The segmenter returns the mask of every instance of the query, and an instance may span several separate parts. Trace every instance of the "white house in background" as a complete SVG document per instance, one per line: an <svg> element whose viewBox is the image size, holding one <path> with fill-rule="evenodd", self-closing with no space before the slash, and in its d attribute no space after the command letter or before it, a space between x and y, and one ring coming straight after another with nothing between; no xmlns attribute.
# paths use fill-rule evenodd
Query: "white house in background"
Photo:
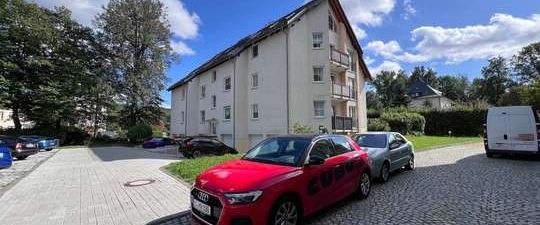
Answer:
<svg viewBox="0 0 540 225"><path fill-rule="evenodd" d="M259 31L244 38L234 45L221 52L169 88L172 93L171 110L171 135L215 135L227 144L243 151L269 136L292 134L292 126L297 123L311 126L315 131L324 130L334 133L349 133L367 130L366 103L365 99L364 84L366 80L372 80L362 56L363 52L338 0L314 0L272 23Z"/></svg>
<svg viewBox="0 0 540 225"><path fill-rule="evenodd" d="M15 128L14 123L12 119L12 111L7 109L0 109L0 129L4 129ZM31 128L33 125L33 123L25 121L21 121L22 128Z"/></svg>
<svg viewBox="0 0 540 225"><path fill-rule="evenodd" d="M411 98L411 102L409 103L409 107L418 108L429 108L427 107L438 109L444 109L452 107L452 101L442 95L442 92L435 89L423 81L421 80L416 80L411 82L409 86L408 96Z"/></svg>

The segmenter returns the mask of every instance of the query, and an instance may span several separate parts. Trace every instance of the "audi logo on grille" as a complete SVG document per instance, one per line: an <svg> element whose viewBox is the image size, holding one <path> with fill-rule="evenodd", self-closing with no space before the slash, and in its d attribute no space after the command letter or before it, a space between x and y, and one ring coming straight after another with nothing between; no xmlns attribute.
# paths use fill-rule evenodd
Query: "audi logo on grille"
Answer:
<svg viewBox="0 0 540 225"><path fill-rule="evenodd" d="M205 202L208 202L209 196L207 193L202 192L198 192L197 197L201 200Z"/></svg>

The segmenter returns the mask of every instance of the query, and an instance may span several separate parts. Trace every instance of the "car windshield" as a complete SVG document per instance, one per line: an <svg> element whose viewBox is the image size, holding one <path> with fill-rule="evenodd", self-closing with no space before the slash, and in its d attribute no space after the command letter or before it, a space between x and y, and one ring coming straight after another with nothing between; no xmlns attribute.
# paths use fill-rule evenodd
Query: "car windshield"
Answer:
<svg viewBox="0 0 540 225"><path fill-rule="evenodd" d="M360 134L362 135L357 135L353 137L354 141L357 142L358 145L362 147L381 148L386 148L387 138L385 134Z"/></svg>
<svg viewBox="0 0 540 225"><path fill-rule="evenodd" d="M282 137L280 138L271 138L264 141L257 145L248 152L243 158L245 160L274 164L290 166L295 166L299 165L299 163L304 153L311 142L311 140L307 138L291 137Z"/></svg>

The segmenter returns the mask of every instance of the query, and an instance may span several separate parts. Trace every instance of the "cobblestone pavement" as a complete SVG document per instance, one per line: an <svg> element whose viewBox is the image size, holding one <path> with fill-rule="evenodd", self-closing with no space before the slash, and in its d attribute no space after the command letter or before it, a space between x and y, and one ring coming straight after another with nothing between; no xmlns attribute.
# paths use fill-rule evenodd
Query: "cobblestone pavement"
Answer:
<svg viewBox="0 0 540 225"><path fill-rule="evenodd" d="M121 147L109 147L105 148L85 148L63 149L58 151L55 155L18 182L0 197L0 224L5 225L32 224L97 224L112 225L145 224L155 219L189 209L189 188L178 181L159 170L160 167L177 160L174 156L147 152L140 149ZM128 182L142 179L151 179L155 182L142 186L130 187L124 186Z"/></svg>
<svg viewBox="0 0 540 225"><path fill-rule="evenodd" d="M0 197L7 187L15 181L23 177L33 169L37 165L50 157L56 153L59 150L57 149L50 151L45 151L43 150L36 154L30 156L24 160L20 160L14 159L12 166L8 168L0 169Z"/></svg>
<svg viewBox="0 0 540 225"><path fill-rule="evenodd" d="M417 153L416 160L416 169L412 171L402 171L393 174L387 184L375 184L369 198L365 200L345 200L307 219L304 225L341 224L345 225L356 224L483 224L540 224L540 160L521 159L506 157L487 159L483 153L483 147L480 143L445 148ZM181 224L190 224L181 221L187 221L187 215L183 218L169 219L161 223L166 225Z"/></svg>

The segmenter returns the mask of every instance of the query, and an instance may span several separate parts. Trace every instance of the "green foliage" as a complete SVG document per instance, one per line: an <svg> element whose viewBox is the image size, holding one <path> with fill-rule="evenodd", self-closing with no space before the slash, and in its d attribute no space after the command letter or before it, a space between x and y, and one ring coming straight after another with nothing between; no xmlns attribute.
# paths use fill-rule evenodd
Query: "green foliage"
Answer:
<svg viewBox="0 0 540 225"><path fill-rule="evenodd" d="M413 70L409 79L409 81L419 80L423 81L432 87L436 89L439 89L439 81L437 77L437 73L431 68L427 68L423 66L416 66Z"/></svg>
<svg viewBox="0 0 540 225"><path fill-rule="evenodd" d="M368 108L367 113L367 118L379 118L381 114L381 110L374 109L372 108Z"/></svg>
<svg viewBox="0 0 540 225"><path fill-rule="evenodd" d="M396 73L395 71L381 71L376 77L372 84L376 88L378 98L382 104L383 107L400 106L406 105L408 102L407 93L408 89L407 86L408 80L406 75L404 71L400 71Z"/></svg>
<svg viewBox="0 0 540 225"><path fill-rule="evenodd" d="M374 91L367 91L366 94L366 102L367 108L374 109L378 109L378 110L383 108L382 102L380 100L378 94Z"/></svg>
<svg viewBox="0 0 540 225"><path fill-rule="evenodd" d="M417 113L405 112L398 113L390 112L386 112L381 115L380 119L386 121L390 127L392 131L401 132L399 133L405 134L420 133L424 133L424 129L426 122L423 116Z"/></svg>
<svg viewBox="0 0 540 225"><path fill-rule="evenodd" d="M510 69L508 66L505 58L499 56L489 60L489 65L482 68L482 72L483 78L476 80L472 84L479 86L472 89L479 93L474 94L475 96L484 98L486 100L491 104L496 104L507 89L513 85L510 78Z"/></svg>
<svg viewBox="0 0 540 225"><path fill-rule="evenodd" d="M463 102L468 100L466 94L469 86L469 82L466 76L456 76L446 75L438 78L439 88L443 95L444 96L454 101Z"/></svg>
<svg viewBox="0 0 540 225"><path fill-rule="evenodd" d="M142 123L155 124L160 120L162 113L160 106L162 101L159 94L165 87L166 76L165 72L171 61L177 57L171 50L169 23L161 1L151 0L110 0L103 13L99 14L96 19L96 26L103 31L103 38L110 48L113 56L112 66L118 78L118 90L121 101L126 103L121 110L123 124L127 127Z"/></svg>
<svg viewBox="0 0 540 225"><path fill-rule="evenodd" d="M368 131L389 131L391 130L389 125L385 120L374 118L369 118L368 121L368 125L367 127Z"/></svg>
<svg viewBox="0 0 540 225"><path fill-rule="evenodd" d="M294 123L293 125L293 129L292 133L294 134L301 135L307 135L316 134L316 133L311 126L299 123Z"/></svg>
<svg viewBox="0 0 540 225"><path fill-rule="evenodd" d="M228 161L240 158L242 154L231 155L233 154L226 154L228 155L219 156L203 157L194 159L190 159L184 160L180 162L172 163L166 166L165 169L176 176L191 184L195 180L196 176L213 166Z"/></svg>
<svg viewBox="0 0 540 225"><path fill-rule="evenodd" d="M516 55L514 55L511 62L514 69L514 76L517 82L521 84L525 84L533 81L536 79L540 78L540 42L536 42L529 45L525 47Z"/></svg>
<svg viewBox="0 0 540 225"><path fill-rule="evenodd" d="M46 126L44 127L37 126L30 129L22 129L20 130L16 129L12 129L0 130L0 135L6 135L15 137L22 135L37 135L59 139L61 145L83 145L87 143L90 137L85 131L76 127L70 126L63 126L58 129Z"/></svg>
<svg viewBox="0 0 540 225"><path fill-rule="evenodd" d="M129 128L126 135L130 142L135 143L141 143L145 140L152 137L153 133L152 128L150 125L144 124L139 124Z"/></svg>

